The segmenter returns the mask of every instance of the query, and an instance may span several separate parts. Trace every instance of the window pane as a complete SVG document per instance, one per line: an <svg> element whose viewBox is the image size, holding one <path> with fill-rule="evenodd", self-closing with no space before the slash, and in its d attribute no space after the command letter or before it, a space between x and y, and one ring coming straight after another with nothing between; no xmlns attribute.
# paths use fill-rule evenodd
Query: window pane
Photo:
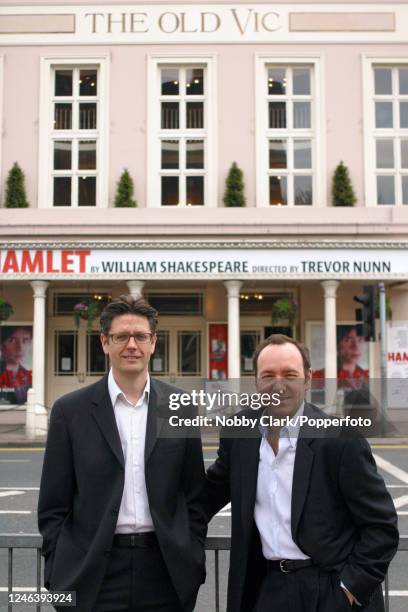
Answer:
<svg viewBox="0 0 408 612"><path fill-rule="evenodd" d="M149 294L146 296L151 306L160 312L161 315L203 315L203 300L201 294L183 294L182 295L178 294Z"/></svg>
<svg viewBox="0 0 408 612"><path fill-rule="evenodd" d="M286 95L286 73L285 69L277 68L268 68L268 95Z"/></svg>
<svg viewBox="0 0 408 612"><path fill-rule="evenodd" d="M161 95L179 95L179 82L178 69L172 68L162 68L161 71Z"/></svg>
<svg viewBox="0 0 408 612"><path fill-rule="evenodd" d="M57 103L55 104L54 121L54 130L72 129L72 104L63 104Z"/></svg>
<svg viewBox="0 0 408 612"><path fill-rule="evenodd" d="M96 177L78 177L78 206L96 206Z"/></svg>
<svg viewBox="0 0 408 612"><path fill-rule="evenodd" d="M178 375L200 375L201 371L201 362L200 355L201 339L200 332L196 331L188 332L190 331L178 331Z"/></svg>
<svg viewBox="0 0 408 612"><path fill-rule="evenodd" d="M67 170L71 169L72 165L72 141L54 141L54 170Z"/></svg>
<svg viewBox="0 0 408 612"><path fill-rule="evenodd" d="M403 128L407 128L408 126L408 102L400 102L400 127Z"/></svg>
<svg viewBox="0 0 408 612"><path fill-rule="evenodd" d="M204 168L204 140L187 140L186 145L186 169L200 169Z"/></svg>
<svg viewBox="0 0 408 612"><path fill-rule="evenodd" d="M203 102L188 102L186 105L186 127L190 129L202 129L204 126L204 113L203 115L204 106Z"/></svg>
<svg viewBox="0 0 408 612"><path fill-rule="evenodd" d="M380 95L388 95L392 94L392 68L374 68L375 94Z"/></svg>
<svg viewBox="0 0 408 612"><path fill-rule="evenodd" d="M404 168L408 168L408 140L402 140L401 143L401 167Z"/></svg>
<svg viewBox="0 0 408 612"><path fill-rule="evenodd" d="M161 169L179 169L179 140L163 140L161 143Z"/></svg>
<svg viewBox="0 0 408 612"><path fill-rule="evenodd" d="M77 336L76 332L57 332L55 334L55 355L54 374L60 376L71 376L77 374Z"/></svg>
<svg viewBox="0 0 408 612"><path fill-rule="evenodd" d="M71 294L58 293L54 294L53 315L70 315L71 317L75 305L90 299L95 299L94 295L87 293L77 293ZM112 296L107 294L98 295L101 299L98 300L102 311L107 304L111 300Z"/></svg>
<svg viewBox="0 0 408 612"><path fill-rule="evenodd" d="M269 168L287 168L287 140L269 140Z"/></svg>
<svg viewBox="0 0 408 612"><path fill-rule="evenodd" d="M161 107L161 129L179 129L179 102L162 102Z"/></svg>
<svg viewBox="0 0 408 612"><path fill-rule="evenodd" d="M87 333L87 375L104 374L107 370L107 358L103 351L100 340L100 333Z"/></svg>
<svg viewBox="0 0 408 612"><path fill-rule="evenodd" d="M72 75L72 70L56 70L55 75L55 96L72 96L72 84L73 80Z"/></svg>
<svg viewBox="0 0 408 612"><path fill-rule="evenodd" d="M97 107L96 103L80 103L79 106L79 129L89 130L97 128Z"/></svg>
<svg viewBox="0 0 408 612"><path fill-rule="evenodd" d="M192 69L186 69L186 95L203 95L204 91L204 73L203 69L199 68Z"/></svg>
<svg viewBox="0 0 408 612"><path fill-rule="evenodd" d="M269 128L274 129L282 128L286 128L286 102L269 102Z"/></svg>
<svg viewBox="0 0 408 612"><path fill-rule="evenodd" d="M394 159L393 144L393 140L376 140L376 168L394 168Z"/></svg>
<svg viewBox="0 0 408 612"><path fill-rule="evenodd" d="M80 96L97 96L97 73L96 69L87 69L85 70L80 70L79 91Z"/></svg>
<svg viewBox="0 0 408 612"><path fill-rule="evenodd" d="M310 69L306 68L299 69L293 69L293 95L310 95L311 90L310 87Z"/></svg>
<svg viewBox="0 0 408 612"><path fill-rule="evenodd" d="M287 205L287 176L278 177L280 176L269 176L269 205Z"/></svg>
<svg viewBox="0 0 408 612"><path fill-rule="evenodd" d="M150 361L150 371L158 375L168 375L169 371L169 334L167 331L157 332L157 339L156 344L155 351Z"/></svg>
<svg viewBox="0 0 408 612"><path fill-rule="evenodd" d="M401 177L402 181L402 201L403 205L408 205L408 176L403 176Z"/></svg>
<svg viewBox="0 0 408 612"><path fill-rule="evenodd" d="M311 106L309 102L293 102L293 111L294 115L293 120L293 124L295 129L307 129L311 127Z"/></svg>
<svg viewBox="0 0 408 612"><path fill-rule="evenodd" d="M54 177L53 206L71 206L71 177Z"/></svg>
<svg viewBox="0 0 408 612"><path fill-rule="evenodd" d="M256 347L260 340L260 336L258 332L241 332L240 339L241 337L240 347L241 345L241 373L244 375L253 374L254 372L252 358L255 351Z"/></svg>
<svg viewBox="0 0 408 612"><path fill-rule="evenodd" d="M161 179L161 186L162 190L161 199L161 204L166 205L177 206L179 203L179 177L164 177L164 175Z"/></svg>
<svg viewBox="0 0 408 612"><path fill-rule="evenodd" d="M204 205L204 176L188 176L186 180L187 185L186 186L187 205L197 205L201 206Z"/></svg>
<svg viewBox="0 0 408 612"><path fill-rule="evenodd" d="M81 170L96 170L96 141L79 141L79 150L78 168Z"/></svg>
<svg viewBox="0 0 408 612"><path fill-rule="evenodd" d="M398 72L399 74L399 93L403 95L407 95L408 93L408 69L406 68L400 68Z"/></svg>
<svg viewBox="0 0 408 612"><path fill-rule="evenodd" d="M385 205L391 205L395 204L395 195L394 176L377 176L377 203Z"/></svg>
<svg viewBox="0 0 408 612"><path fill-rule="evenodd" d="M393 110L391 102L376 102L375 106L376 120L376 128L393 128Z"/></svg>
<svg viewBox="0 0 408 612"><path fill-rule="evenodd" d="M294 140L294 168L299 169L308 168L312 168L312 155L311 140Z"/></svg>
<svg viewBox="0 0 408 612"><path fill-rule="evenodd" d="M313 201L312 192L312 176L294 176L294 205L312 205Z"/></svg>

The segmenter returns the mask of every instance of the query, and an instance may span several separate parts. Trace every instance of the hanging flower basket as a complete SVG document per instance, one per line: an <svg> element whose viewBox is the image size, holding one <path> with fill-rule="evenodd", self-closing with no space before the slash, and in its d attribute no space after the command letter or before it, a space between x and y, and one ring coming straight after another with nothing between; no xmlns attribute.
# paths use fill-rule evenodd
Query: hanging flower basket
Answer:
<svg viewBox="0 0 408 612"><path fill-rule="evenodd" d="M279 298L273 305L272 308L272 323L276 324L277 322L283 320L287 320L291 326L295 323L297 312L297 304L294 298L290 297Z"/></svg>
<svg viewBox="0 0 408 612"><path fill-rule="evenodd" d="M91 332L94 319L99 315L100 306L99 303L92 300L87 300L89 301L79 303L74 306L73 315L76 328L79 328L81 320L87 320L87 328Z"/></svg>
<svg viewBox="0 0 408 612"><path fill-rule="evenodd" d="M10 316L14 314L14 311L12 305L5 300L6 299L0 297L0 321L4 321L8 320Z"/></svg>

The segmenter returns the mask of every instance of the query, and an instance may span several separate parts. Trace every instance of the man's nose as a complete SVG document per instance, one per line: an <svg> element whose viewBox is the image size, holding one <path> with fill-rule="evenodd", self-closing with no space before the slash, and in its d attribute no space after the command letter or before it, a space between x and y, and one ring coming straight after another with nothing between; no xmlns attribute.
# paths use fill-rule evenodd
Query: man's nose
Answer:
<svg viewBox="0 0 408 612"><path fill-rule="evenodd" d="M128 341L127 348L138 348L138 345L133 336L130 336L129 340Z"/></svg>

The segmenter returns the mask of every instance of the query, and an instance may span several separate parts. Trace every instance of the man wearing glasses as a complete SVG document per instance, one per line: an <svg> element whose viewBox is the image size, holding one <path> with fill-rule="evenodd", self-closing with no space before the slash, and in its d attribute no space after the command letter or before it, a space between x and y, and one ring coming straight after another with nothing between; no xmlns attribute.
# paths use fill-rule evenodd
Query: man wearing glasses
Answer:
<svg viewBox="0 0 408 612"><path fill-rule="evenodd" d="M101 315L101 342L104 353L110 357L110 373L95 384L64 396L55 403L52 411L40 489L38 512L39 529L43 537L43 554L45 558L44 583L52 591L74 591L76 595L76 610L80 612L190 612L194 607L199 586L205 580L204 549L206 525L198 500L204 479L204 470L200 437L172 436L169 430L169 395L176 390L162 381L151 379L147 368L156 343L157 312L142 298L122 296L106 306ZM186 408L186 415L191 416L190 408Z"/></svg>

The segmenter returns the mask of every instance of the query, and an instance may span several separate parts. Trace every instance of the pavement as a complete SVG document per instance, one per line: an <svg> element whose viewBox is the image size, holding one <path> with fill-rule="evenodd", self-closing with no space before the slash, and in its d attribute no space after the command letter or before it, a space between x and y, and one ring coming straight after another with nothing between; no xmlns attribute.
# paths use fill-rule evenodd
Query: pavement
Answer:
<svg viewBox="0 0 408 612"><path fill-rule="evenodd" d="M19 408L0 408L0 446L7 446L14 447L18 446L25 447L29 447L44 446L46 439L46 434L37 436L33 438L27 434L26 427L26 413L25 409ZM369 438L370 445L383 446L408 445L408 436L401 436L395 435L395 436ZM218 435L217 431L210 431L210 432L203 430L203 443L208 446L218 446Z"/></svg>

